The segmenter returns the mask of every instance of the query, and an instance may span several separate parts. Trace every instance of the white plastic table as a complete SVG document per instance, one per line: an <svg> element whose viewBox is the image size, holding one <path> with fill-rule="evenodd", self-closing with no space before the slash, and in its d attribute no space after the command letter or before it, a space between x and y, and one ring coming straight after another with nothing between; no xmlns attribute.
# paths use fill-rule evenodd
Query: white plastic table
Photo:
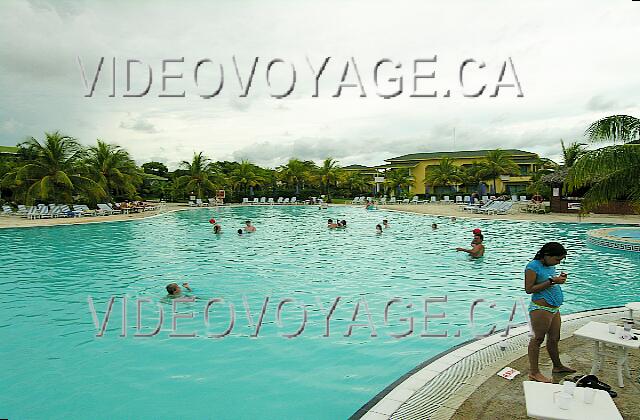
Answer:
<svg viewBox="0 0 640 420"><path fill-rule="evenodd" d="M631 302L625 305L629 312L629 317L632 321L633 319L633 312L636 311L640 312L640 302Z"/></svg>
<svg viewBox="0 0 640 420"><path fill-rule="evenodd" d="M584 403L584 388L579 387L575 389L573 398L568 409L561 409L556 402L557 395L563 391L563 385L536 382L530 381L524 381L523 383L527 413L528 416L538 419L569 420L574 419L579 420L590 419L603 419L612 420L623 419L609 394L605 391L599 390L595 390L594 402L590 404Z"/></svg>
<svg viewBox="0 0 640 420"><path fill-rule="evenodd" d="M613 347L614 351L614 355L617 359L617 368L618 384L621 388L624 387L623 374L624 369L626 376L630 378L630 370L628 364L628 353L629 349L640 349L640 339L636 340L624 340L617 334L610 334L608 324L592 321L574 332L575 336L589 339L594 341L592 368L590 373L595 375L602 367L604 363L604 358L607 354L607 346ZM639 331L633 329L632 333L637 336Z"/></svg>

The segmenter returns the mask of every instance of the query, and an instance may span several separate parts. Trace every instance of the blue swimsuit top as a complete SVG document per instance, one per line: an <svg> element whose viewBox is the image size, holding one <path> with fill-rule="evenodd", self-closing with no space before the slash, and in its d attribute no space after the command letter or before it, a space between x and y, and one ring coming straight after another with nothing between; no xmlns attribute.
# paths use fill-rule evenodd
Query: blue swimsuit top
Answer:
<svg viewBox="0 0 640 420"><path fill-rule="evenodd" d="M562 305L564 299L562 290L559 284L553 284L552 286L539 292L533 293L531 299L532 301L540 299L544 299L549 305L558 307ZM525 271L530 270L536 272L536 277L535 284L539 284L548 281L549 277L556 277L556 271L554 266L547 266L543 264L541 260L533 260L527 264Z"/></svg>

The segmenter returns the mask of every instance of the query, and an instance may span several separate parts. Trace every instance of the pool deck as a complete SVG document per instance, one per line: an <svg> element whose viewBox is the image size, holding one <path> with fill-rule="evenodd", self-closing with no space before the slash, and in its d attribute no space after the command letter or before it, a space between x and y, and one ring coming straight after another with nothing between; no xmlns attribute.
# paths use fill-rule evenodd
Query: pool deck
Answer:
<svg viewBox="0 0 640 420"><path fill-rule="evenodd" d="M23 228L49 226L64 225L70 225L124 221L138 220L153 217L162 214L170 212L185 210L192 208L184 204L172 203L167 203L163 210L147 211L139 213L121 214L102 216L88 216L73 218L64 218L30 219L14 216L0 216L0 229L5 228Z"/></svg>
<svg viewBox="0 0 640 420"><path fill-rule="evenodd" d="M433 204L429 203L413 205L409 204L379 206L379 209L400 211L416 213L437 216L445 216L461 218L472 218L494 220L503 220L526 221L549 222L582 223L598 223L632 225L640 225L640 215L622 215L600 214L591 214L584 216L580 216L576 214L556 213L539 214L522 212L516 207L509 213L502 215L494 215L478 214L462 211L461 206L454 204Z"/></svg>
<svg viewBox="0 0 640 420"><path fill-rule="evenodd" d="M526 380L528 371L527 346L529 340L528 325L512 328L507 338L499 332L488 337L464 344L427 361L388 387L357 412L351 418L374 419L389 419L428 418L433 420L448 419L527 419L522 382ZM620 318L628 312L623 308L611 308L571 314L563 316L560 349L562 361L584 375L591 369L592 342L574 337L573 332L590 321L609 322L620 322ZM625 388L617 387L615 363L608 357L598 375L599 379L611 385L618 395L613 401L624 418L640 418L640 385L638 379L640 360L640 351L630 351L629 364L631 368L631 378L625 378ZM553 378L556 383L563 379L564 375L551 375L551 364L548 356L543 349L540 356L541 372ZM508 365L522 373L510 381L495 374Z"/></svg>

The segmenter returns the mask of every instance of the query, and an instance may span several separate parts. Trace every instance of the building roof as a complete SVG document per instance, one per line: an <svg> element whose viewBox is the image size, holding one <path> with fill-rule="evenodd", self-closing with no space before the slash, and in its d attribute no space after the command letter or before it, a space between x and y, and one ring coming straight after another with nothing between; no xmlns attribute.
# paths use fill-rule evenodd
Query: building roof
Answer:
<svg viewBox="0 0 640 420"><path fill-rule="evenodd" d="M0 146L0 154L17 154L19 149L18 147L12 146Z"/></svg>
<svg viewBox="0 0 640 420"><path fill-rule="evenodd" d="M353 164L354 165L349 165L341 168L341 169L346 170L362 170L373 169L371 168L363 165Z"/></svg>
<svg viewBox="0 0 640 420"><path fill-rule="evenodd" d="M486 157L487 153L494 150L457 151L449 152L439 152L417 153L409 154L384 160L387 162L410 161L420 160L439 159L446 157L453 158L481 158ZM512 157L537 158L537 154L515 149L503 149L504 152L508 153Z"/></svg>
<svg viewBox="0 0 640 420"><path fill-rule="evenodd" d="M418 162L395 162L395 161L390 163L382 165L379 165L374 168L379 169L385 169L404 168L412 168L416 166L417 166Z"/></svg>

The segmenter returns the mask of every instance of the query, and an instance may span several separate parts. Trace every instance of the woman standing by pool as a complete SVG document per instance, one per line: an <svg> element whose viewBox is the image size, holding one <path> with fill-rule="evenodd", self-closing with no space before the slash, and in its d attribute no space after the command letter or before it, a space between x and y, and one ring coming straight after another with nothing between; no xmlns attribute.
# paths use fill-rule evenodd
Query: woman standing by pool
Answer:
<svg viewBox="0 0 640 420"><path fill-rule="evenodd" d="M563 365L559 357L558 343L560 338L560 329L561 325L560 308L563 302L563 294L560 284L566 283L567 275L563 271L560 275L556 275L555 265L559 264L566 256L566 249L558 242L549 242L540 249L532 261L528 263L525 269L525 289L527 294L532 294L529 310L530 323L534 334L530 341L528 348L528 354L530 366L529 379L541 382L550 382L552 381L541 373L538 366L540 347L546 335L547 339L547 350L553 364L552 373L575 372L575 370Z"/></svg>

